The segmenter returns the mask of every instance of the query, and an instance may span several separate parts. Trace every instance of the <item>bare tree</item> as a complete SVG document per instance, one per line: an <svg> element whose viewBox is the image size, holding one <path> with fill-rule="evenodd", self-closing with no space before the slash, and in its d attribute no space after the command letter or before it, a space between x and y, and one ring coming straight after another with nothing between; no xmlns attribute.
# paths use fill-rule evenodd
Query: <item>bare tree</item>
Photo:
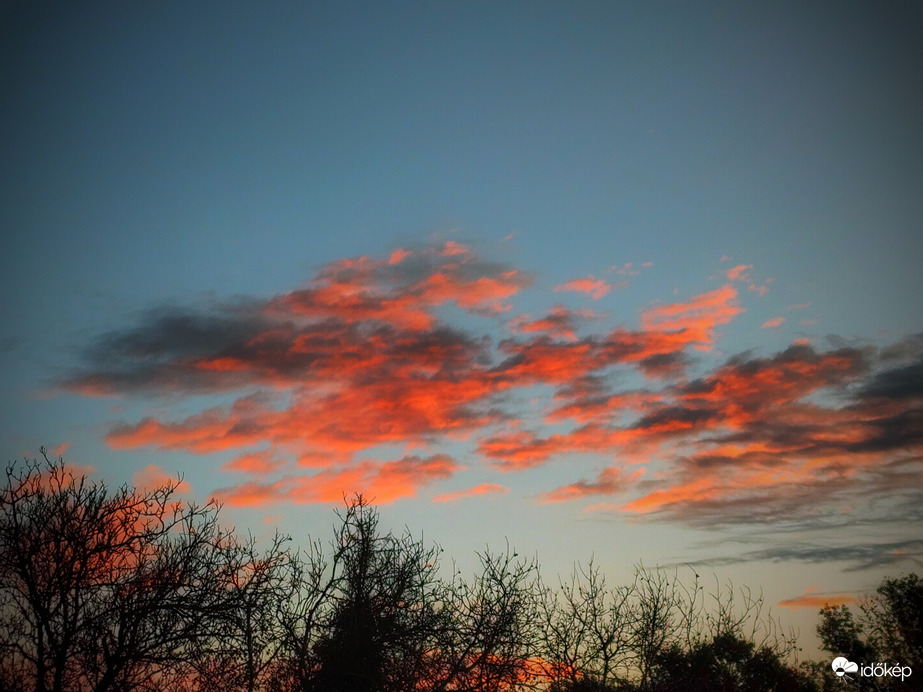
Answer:
<svg viewBox="0 0 923 692"><path fill-rule="evenodd" d="M226 559L229 536L218 528L215 505L200 507L174 502L176 482L144 493L125 486L110 494L104 486L72 473L61 460L53 462L45 458L43 463L33 461L9 465L0 494L0 652L4 674L23 692L134 690L162 688L180 663L190 658L195 646L234 605L228 589Z"/></svg>
<svg viewBox="0 0 923 692"><path fill-rule="evenodd" d="M465 581L456 570L443 590L442 611L446 616L443 627L437 631L431 648L433 663L425 690L455 690L462 692L510 690L531 682L535 676L534 655L539 639L538 621L541 589L537 560L517 559L519 555L508 546L504 552L497 553L487 550L479 554L481 569L473 578Z"/></svg>
<svg viewBox="0 0 923 692"><path fill-rule="evenodd" d="M290 539L277 533L266 550L260 551L254 538L250 536L243 542L231 541L228 545L226 564L228 596L234 605L217 619L209 637L200 640L187 677L187 686L193 686L200 692L252 692L268 689L279 674L284 654L285 639L284 616L292 602L293 590L301 576L300 565L288 546Z"/></svg>
<svg viewBox="0 0 923 692"><path fill-rule="evenodd" d="M609 588L598 566L591 560L588 566L576 565L569 582L560 582L557 592L547 591L543 600L543 656L545 675L554 683L568 682L570 686L595 684L601 689L625 680L630 676L634 659L633 634L636 624L631 600L635 592L631 586Z"/></svg>
<svg viewBox="0 0 923 692"><path fill-rule="evenodd" d="M301 563L301 583L283 616L287 645L286 683L304 692L363 689L372 692L493 690L508 689L525 675L530 649L528 635L534 622L534 591L530 577L538 572L534 563L519 562L514 552L481 554L481 572L466 581L455 570L447 581L440 577L439 547L428 546L408 532L399 535L379 531L379 513L359 495L339 514L340 522L328 553L315 541Z"/></svg>
<svg viewBox="0 0 923 692"><path fill-rule="evenodd" d="M545 590L541 655L545 675L553 692L606 692L612 690L656 691L674 689L692 689L701 681L701 689L723 689L716 681L741 683L763 668L768 679L782 679L801 684L801 678L783 662L794 648L794 635L785 636L775 620L764 609L762 598L747 590L717 584L713 592L706 592L696 573L690 581L681 580L678 573L637 566L632 584L608 588L603 574L592 562L586 567L577 565L569 582L561 582L557 590ZM768 670L779 673L773 678Z"/></svg>

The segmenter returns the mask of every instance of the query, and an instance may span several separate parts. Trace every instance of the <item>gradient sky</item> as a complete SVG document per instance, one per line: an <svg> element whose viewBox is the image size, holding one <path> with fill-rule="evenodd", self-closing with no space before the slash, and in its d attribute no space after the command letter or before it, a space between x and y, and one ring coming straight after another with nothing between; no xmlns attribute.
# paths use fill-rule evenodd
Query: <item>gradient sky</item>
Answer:
<svg viewBox="0 0 923 692"><path fill-rule="evenodd" d="M381 505L385 525L421 531L464 566L488 543L538 554L550 579L592 556L620 581L634 565L684 565L759 589L810 646L818 605L848 600L886 576L921 569L923 485L923 232L923 14L918 3L154 3L11 3L0 9L0 265L5 287L0 305L0 436L8 459L35 457L41 444L108 482L146 485L182 473L187 498L223 500L225 521L263 536L275 530L326 537L343 494L362 491Z"/></svg>

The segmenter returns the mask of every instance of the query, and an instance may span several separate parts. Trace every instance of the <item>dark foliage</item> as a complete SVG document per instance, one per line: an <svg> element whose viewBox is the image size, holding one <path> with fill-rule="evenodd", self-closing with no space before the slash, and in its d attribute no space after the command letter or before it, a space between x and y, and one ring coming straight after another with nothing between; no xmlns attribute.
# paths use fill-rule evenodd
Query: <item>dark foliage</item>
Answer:
<svg viewBox="0 0 923 692"><path fill-rule="evenodd" d="M824 649L834 656L844 656L850 661L862 664L884 663L908 666L919 676L923 669L923 581L914 573L902 577L884 579L875 594L859 600L858 615L845 606L825 606L821 611L817 631ZM861 676L852 676L855 687L860 690L923 690L923 679L911 677L902 681L887 677L879 679Z"/></svg>

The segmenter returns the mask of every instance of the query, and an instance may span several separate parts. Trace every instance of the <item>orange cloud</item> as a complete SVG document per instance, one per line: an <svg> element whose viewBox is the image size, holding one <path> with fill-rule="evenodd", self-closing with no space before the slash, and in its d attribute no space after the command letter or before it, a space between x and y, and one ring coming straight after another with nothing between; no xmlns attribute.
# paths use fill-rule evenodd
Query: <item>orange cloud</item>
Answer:
<svg viewBox="0 0 923 692"><path fill-rule="evenodd" d="M534 333L539 332L546 333L549 337L565 338L571 341L576 341L575 328L575 320L594 316L586 311L573 311L559 305L554 305L545 317L535 320L531 320L526 317L517 318L511 322L511 328L515 331L520 331L526 333Z"/></svg>
<svg viewBox="0 0 923 692"><path fill-rule="evenodd" d="M396 251L379 258L363 256L326 264L300 289L265 299L251 299L197 309L157 308L144 315L138 325L103 335L86 350L86 366L62 384L71 391L144 396L223 395L224 403L171 420L153 416L113 424L105 439L116 450L146 447L228 455L223 470L244 481L221 491L232 504L339 501L344 493L363 492L389 502L451 477L458 467L442 451L449 443L479 457L492 472L525 471L554 459L592 455L625 465L650 462L648 476L608 469L594 479L566 483L539 496L545 502L563 502L591 495L626 494L620 511L675 521L705 523L752 516L808 515L824 505L856 500L861 488L913 487L911 462L923 452L918 348L840 348L823 352L803 342L764 357L746 353L719 361L712 352L720 327L745 312L731 283L682 301L651 306L640 312L640 324L597 325L610 316L550 306L537 318L494 319L529 285L528 275L513 267L483 260L470 248L451 240L440 247ZM428 449L435 454L383 462L361 460L386 446L405 450ZM503 487L489 482L464 492L435 495L442 502ZM447 322L449 303L466 312L463 329ZM747 264L729 271L729 278L742 278Z"/></svg>
<svg viewBox="0 0 923 692"><path fill-rule="evenodd" d="M683 343L694 344L703 348L709 348L714 340L714 331L717 326L728 322L744 310L737 304L737 292L729 284L718 289L695 296L692 300L686 303L673 303L647 309L642 314L642 327L648 331L673 333L679 337Z"/></svg>
<svg viewBox="0 0 923 692"><path fill-rule="evenodd" d="M242 455L235 458L222 465L223 470L243 472L253 474L267 474L277 470L285 463L281 460L276 458L274 452L270 450L255 452Z"/></svg>
<svg viewBox="0 0 923 692"><path fill-rule="evenodd" d="M510 489L502 485L490 483L484 483L465 490L436 495L433 499L433 503L439 503L452 502L471 497L496 494L508 494Z"/></svg>
<svg viewBox="0 0 923 692"><path fill-rule="evenodd" d="M390 254L388 262L391 265L398 264L413 254L412 252L407 250L401 249L396 249Z"/></svg>
<svg viewBox="0 0 923 692"><path fill-rule="evenodd" d="M746 274L748 270L753 268L753 265L738 265L726 271L727 280L738 280L747 281L749 280Z"/></svg>
<svg viewBox="0 0 923 692"><path fill-rule="evenodd" d="M442 249L442 254L446 256L451 256L468 254L470 251L466 246L456 241L449 240L444 245Z"/></svg>
<svg viewBox="0 0 923 692"><path fill-rule="evenodd" d="M363 461L342 468L326 470L310 476L291 477L271 483L247 482L215 492L216 497L230 506L261 506L281 501L291 502L296 504L317 503L340 503L345 496L361 494L377 504L388 504L402 498L415 496L419 489L436 481L448 479L463 468L457 465L450 456L439 454L428 457L408 456L398 460L383 462Z"/></svg>
<svg viewBox="0 0 923 692"><path fill-rule="evenodd" d="M594 300L598 300L610 292L612 286L601 279L596 279L592 274L584 278L579 278L560 284L554 288L554 292L573 291L587 293L591 295Z"/></svg>
<svg viewBox="0 0 923 692"><path fill-rule="evenodd" d="M179 480L176 474L172 475L168 474L163 468L155 464L151 464L135 472L133 476L133 485L141 491L152 490L169 485L175 485L177 492L185 494L190 492L190 485L184 480Z"/></svg>
<svg viewBox="0 0 923 692"><path fill-rule="evenodd" d="M814 593L817 588L812 586L806 589L804 593L796 597L780 601L776 606L792 609L808 608L814 610L819 610L825 606L850 605L857 603L858 599L856 595L852 593Z"/></svg>
<svg viewBox="0 0 923 692"><path fill-rule="evenodd" d="M761 328L774 328L779 326L786 321L784 317L775 317L768 320L761 325Z"/></svg>
<svg viewBox="0 0 923 692"><path fill-rule="evenodd" d="M573 500L592 495L610 495L621 491L644 474L644 469L639 469L623 478L622 470L615 467L608 467L602 471L594 482L581 481L558 488L539 497L541 503L553 503Z"/></svg>
<svg viewBox="0 0 923 692"><path fill-rule="evenodd" d="M49 448L47 451L49 457L53 459L60 458L66 453L70 446L70 442L64 442L56 446Z"/></svg>

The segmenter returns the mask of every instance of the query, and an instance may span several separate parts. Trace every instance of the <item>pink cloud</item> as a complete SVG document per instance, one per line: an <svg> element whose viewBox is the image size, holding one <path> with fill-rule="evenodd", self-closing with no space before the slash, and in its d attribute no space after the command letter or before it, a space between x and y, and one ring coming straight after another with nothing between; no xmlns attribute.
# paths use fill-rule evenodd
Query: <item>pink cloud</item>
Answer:
<svg viewBox="0 0 923 692"><path fill-rule="evenodd" d="M454 502L459 500L477 496L503 494L509 493L509 488L502 485L490 483L484 483L468 489L436 495L433 499L434 503Z"/></svg>
<svg viewBox="0 0 923 692"><path fill-rule="evenodd" d="M720 288L698 295L687 303L674 303L652 307L642 312L642 327L649 331L670 332L678 336L684 344L696 344L700 347L707 348L713 343L715 336L715 327L728 322L743 311L737 300L737 292L729 284Z"/></svg>
<svg viewBox="0 0 923 692"><path fill-rule="evenodd" d="M411 251L402 249L395 249L390 255L388 262L388 264L393 265L398 264L409 257L413 254Z"/></svg>
<svg viewBox="0 0 923 692"><path fill-rule="evenodd" d="M753 265L738 265L726 271L727 280L737 280L748 281L747 271L753 268Z"/></svg>
<svg viewBox="0 0 923 692"><path fill-rule="evenodd" d="M779 602L776 606L792 609L800 609L807 608L813 610L819 610L828 605L832 606L841 605L852 605L858 602L857 596L853 593L815 593L817 587L811 586L804 591L801 595L790 599L785 599Z"/></svg>
<svg viewBox="0 0 923 692"><path fill-rule="evenodd" d="M573 291L587 293L592 296L594 300L598 300L610 292L612 285L601 279L596 279L592 274L584 278L579 278L560 284L554 288L554 292Z"/></svg>
<svg viewBox="0 0 923 692"><path fill-rule="evenodd" d="M282 501L298 504L318 503L335 504L343 501L344 497L360 494L378 504L389 504L398 499L415 496L420 488L437 481L451 478L455 472L462 469L450 456L438 454L429 457L409 456L396 460L382 462L367 460L339 468L325 470L310 476L289 477L270 483L250 481L216 492L216 497L230 506L262 506Z"/></svg>
<svg viewBox="0 0 923 692"><path fill-rule="evenodd" d="M644 474L645 469L638 469L630 474L624 475L621 469L614 467L610 467L603 470L594 482L581 481L565 486L560 487L541 496L540 503L554 503L574 500L593 495L611 495L622 491L631 485Z"/></svg>
<svg viewBox="0 0 923 692"><path fill-rule="evenodd" d="M265 451L253 452L239 456L229 461L222 465L222 470L243 472L253 474L266 474L271 473L279 469L284 463L284 461L277 459L273 451L267 450Z"/></svg>
<svg viewBox="0 0 923 692"><path fill-rule="evenodd" d="M775 317L768 320L761 325L761 328L774 328L779 326L786 321L784 317Z"/></svg>
<svg viewBox="0 0 923 692"><path fill-rule="evenodd" d="M178 493L185 494L190 492L190 486L186 480L179 480L177 475L170 475L161 467L155 464L151 464L135 472L133 476L133 485L141 491L145 491L154 490L169 485L175 485Z"/></svg>
<svg viewBox="0 0 923 692"><path fill-rule="evenodd" d="M872 347L821 351L801 342L763 358L746 354L718 360L719 328L745 313L736 287L729 283L685 300L650 306L640 312L639 324L603 324L610 316L553 305L530 317L496 320L530 283L525 271L483 259L468 246L451 241L441 246L339 260L323 266L305 285L288 293L195 311L165 307L152 311L136 326L105 335L87 352L88 366L63 383L71 391L141 396L168 394L194 404L198 395L223 395L225 403L171 419L153 416L113 424L105 439L113 449L151 448L230 456L222 471L239 474L221 494L233 504L340 502L344 493L363 492L389 503L451 478L459 467L443 450L462 446L491 472L524 472L555 459L617 459L619 464L588 480L580 473L540 496L544 502L565 502L593 495L619 495L619 511L655 519L705 523L760 510L767 516L804 515L856 496L860 488L909 487L906 463L920 453L913 372L884 374L898 356L879 357ZM460 494L436 494L441 502L501 487L489 482ZM391 461L369 461L384 445L408 455ZM464 311L464 328L447 322L447 303ZM643 476L618 469L649 461L657 472ZM583 288L591 292L610 286L590 276ZM864 485L845 483L847 477L863 477ZM422 448L431 456L410 456Z"/></svg>
<svg viewBox="0 0 923 692"><path fill-rule="evenodd" d="M62 457L67 451L70 447L70 442L64 442L56 446L48 449L47 451L49 458L56 459Z"/></svg>

